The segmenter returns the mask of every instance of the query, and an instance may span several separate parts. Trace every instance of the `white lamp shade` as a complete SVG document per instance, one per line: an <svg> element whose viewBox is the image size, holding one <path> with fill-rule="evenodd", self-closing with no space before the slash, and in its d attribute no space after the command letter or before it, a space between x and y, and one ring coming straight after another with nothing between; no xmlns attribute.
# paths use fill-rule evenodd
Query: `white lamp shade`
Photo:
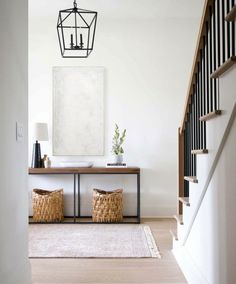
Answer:
<svg viewBox="0 0 236 284"><path fill-rule="evenodd" d="M38 141L48 141L48 127L47 123L35 123L33 129L33 138Z"/></svg>

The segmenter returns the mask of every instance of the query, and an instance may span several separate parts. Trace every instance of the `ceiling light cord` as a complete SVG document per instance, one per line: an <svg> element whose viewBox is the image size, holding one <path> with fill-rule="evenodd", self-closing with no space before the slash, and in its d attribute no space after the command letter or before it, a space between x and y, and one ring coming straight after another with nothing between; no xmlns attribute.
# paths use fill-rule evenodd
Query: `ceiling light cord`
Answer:
<svg viewBox="0 0 236 284"><path fill-rule="evenodd" d="M74 0L73 5L74 3L74 8L77 8L77 5L76 0Z"/></svg>

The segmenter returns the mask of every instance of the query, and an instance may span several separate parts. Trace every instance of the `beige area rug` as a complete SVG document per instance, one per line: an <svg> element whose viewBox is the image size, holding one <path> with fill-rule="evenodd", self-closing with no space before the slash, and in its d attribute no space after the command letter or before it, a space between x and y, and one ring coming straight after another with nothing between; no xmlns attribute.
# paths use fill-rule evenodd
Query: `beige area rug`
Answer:
<svg viewBox="0 0 236 284"><path fill-rule="evenodd" d="M60 224L31 224L29 227L29 257L32 258L147 258L160 257L160 253L157 247L149 226L132 224Z"/></svg>

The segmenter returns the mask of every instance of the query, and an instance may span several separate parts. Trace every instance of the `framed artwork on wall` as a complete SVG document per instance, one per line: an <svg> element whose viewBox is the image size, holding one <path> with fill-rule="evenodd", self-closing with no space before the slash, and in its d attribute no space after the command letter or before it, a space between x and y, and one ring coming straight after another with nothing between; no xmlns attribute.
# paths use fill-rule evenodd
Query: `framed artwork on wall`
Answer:
<svg viewBox="0 0 236 284"><path fill-rule="evenodd" d="M104 155L104 67L53 67L53 155L61 155L65 156L72 155Z"/></svg>

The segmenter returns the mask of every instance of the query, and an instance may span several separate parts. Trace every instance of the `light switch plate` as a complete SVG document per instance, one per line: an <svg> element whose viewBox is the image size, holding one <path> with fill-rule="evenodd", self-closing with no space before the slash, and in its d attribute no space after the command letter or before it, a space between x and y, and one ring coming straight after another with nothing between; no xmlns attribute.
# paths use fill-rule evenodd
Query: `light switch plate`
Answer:
<svg viewBox="0 0 236 284"><path fill-rule="evenodd" d="M16 125L16 139L18 142L23 141L24 137L24 127L22 123L17 122Z"/></svg>

